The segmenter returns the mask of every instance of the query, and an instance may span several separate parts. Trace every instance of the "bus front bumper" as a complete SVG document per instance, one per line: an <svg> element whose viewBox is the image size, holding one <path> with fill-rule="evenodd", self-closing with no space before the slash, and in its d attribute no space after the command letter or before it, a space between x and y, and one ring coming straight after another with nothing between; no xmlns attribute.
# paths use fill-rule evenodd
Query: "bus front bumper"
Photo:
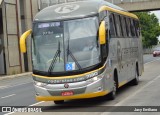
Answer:
<svg viewBox="0 0 160 115"><path fill-rule="evenodd" d="M67 88L64 87L65 84L50 84L42 87L35 85L36 95L36 100L39 101L50 101L67 100L78 99L91 98L96 97L103 96L109 93L109 89L105 89L105 77L100 78L92 82L90 80L89 82L87 81L71 83L68 83L69 87ZM73 92L73 94L71 95L62 95L63 92Z"/></svg>
<svg viewBox="0 0 160 115"><path fill-rule="evenodd" d="M98 92L92 93L82 94L70 96L36 96L36 100L39 101L51 101L66 100L79 99L92 98L96 97L103 96L109 93L108 91L101 91L103 92Z"/></svg>

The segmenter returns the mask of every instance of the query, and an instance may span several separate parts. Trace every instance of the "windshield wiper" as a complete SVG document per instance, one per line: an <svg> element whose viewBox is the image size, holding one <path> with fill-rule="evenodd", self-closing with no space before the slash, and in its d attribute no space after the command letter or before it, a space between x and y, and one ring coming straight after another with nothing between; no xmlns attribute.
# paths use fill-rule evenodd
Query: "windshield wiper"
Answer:
<svg viewBox="0 0 160 115"><path fill-rule="evenodd" d="M67 60L68 62L68 58L69 54L74 61L79 69L81 70L83 68L81 66L76 59L70 50L69 45L69 40L68 38L68 42L67 53Z"/></svg>
<svg viewBox="0 0 160 115"><path fill-rule="evenodd" d="M54 68L57 61L57 57L59 57L59 63L60 61L60 56L61 52L60 47L60 41L58 44L58 51L57 49L56 53L53 58L50 66L48 70L48 73L52 73L51 72Z"/></svg>

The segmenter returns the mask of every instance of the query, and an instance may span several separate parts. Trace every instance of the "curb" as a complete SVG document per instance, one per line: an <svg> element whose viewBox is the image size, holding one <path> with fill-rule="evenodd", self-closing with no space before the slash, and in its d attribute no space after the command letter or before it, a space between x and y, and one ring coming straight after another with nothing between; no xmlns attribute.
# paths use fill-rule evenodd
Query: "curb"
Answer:
<svg viewBox="0 0 160 115"><path fill-rule="evenodd" d="M20 77L24 77L28 76L28 77L32 75L32 72L26 72L28 73L24 73L13 75L5 75L1 77L0 76L0 80L10 79Z"/></svg>

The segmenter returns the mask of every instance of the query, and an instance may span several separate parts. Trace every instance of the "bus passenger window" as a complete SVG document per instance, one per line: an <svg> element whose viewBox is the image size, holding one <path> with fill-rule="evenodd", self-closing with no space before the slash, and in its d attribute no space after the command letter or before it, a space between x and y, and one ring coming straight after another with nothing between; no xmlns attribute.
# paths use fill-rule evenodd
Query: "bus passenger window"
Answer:
<svg viewBox="0 0 160 115"><path fill-rule="evenodd" d="M119 23L121 31L121 36L124 36L123 28L122 25L123 27L121 16L119 16L119 19L120 23Z"/></svg>
<svg viewBox="0 0 160 115"><path fill-rule="evenodd" d="M127 30L128 34L127 32L128 37L131 37L131 31L129 18L126 18Z"/></svg>
<svg viewBox="0 0 160 115"><path fill-rule="evenodd" d="M121 21L123 33L124 37L128 37L127 36L126 24L125 17L121 16Z"/></svg>
<svg viewBox="0 0 160 115"><path fill-rule="evenodd" d="M111 37L116 37L116 33L114 20L113 14L111 14L109 19L110 21L110 33Z"/></svg>
<svg viewBox="0 0 160 115"><path fill-rule="evenodd" d="M126 17L124 17L124 21L126 30L126 37L130 36L129 35L129 31L128 28L127 21Z"/></svg>
<svg viewBox="0 0 160 115"><path fill-rule="evenodd" d="M133 21L133 19L130 19L131 24L130 22L131 33L132 37L135 37L136 36L135 31L135 27Z"/></svg>
<svg viewBox="0 0 160 115"><path fill-rule="evenodd" d="M122 35L120 24L120 22L119 15L115 15L116 21L115 20L116 24L117 36L117 37L121 37Z"/></svg>
<svg viewBox="0 0 160 115"><path fill-rule="evenodd" d="M136 33L136 36L139 37L140 35L140 31L139 22L135 20L134 21L135 29Z"/></svg>

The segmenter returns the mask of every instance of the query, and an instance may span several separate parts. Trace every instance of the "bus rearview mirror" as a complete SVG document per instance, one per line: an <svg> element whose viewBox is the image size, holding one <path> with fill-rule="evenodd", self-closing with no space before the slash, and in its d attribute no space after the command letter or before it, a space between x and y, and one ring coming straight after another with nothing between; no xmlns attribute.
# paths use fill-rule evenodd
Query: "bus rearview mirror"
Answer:
<svg viewBox="0 0 160 115"><path fill-rule="evenodd" d="M26 53L26 40L28 37L32 32L32 30L29 30L25 32L20 38L20 49L22 53Z"/></svg>
<svg viewBox="0 0 160 115"><path fill-rule="evenodd" d="M99 28L99 40L101 45L105 44L106 42L106 32L105 21L102 21Z"/></svg>

